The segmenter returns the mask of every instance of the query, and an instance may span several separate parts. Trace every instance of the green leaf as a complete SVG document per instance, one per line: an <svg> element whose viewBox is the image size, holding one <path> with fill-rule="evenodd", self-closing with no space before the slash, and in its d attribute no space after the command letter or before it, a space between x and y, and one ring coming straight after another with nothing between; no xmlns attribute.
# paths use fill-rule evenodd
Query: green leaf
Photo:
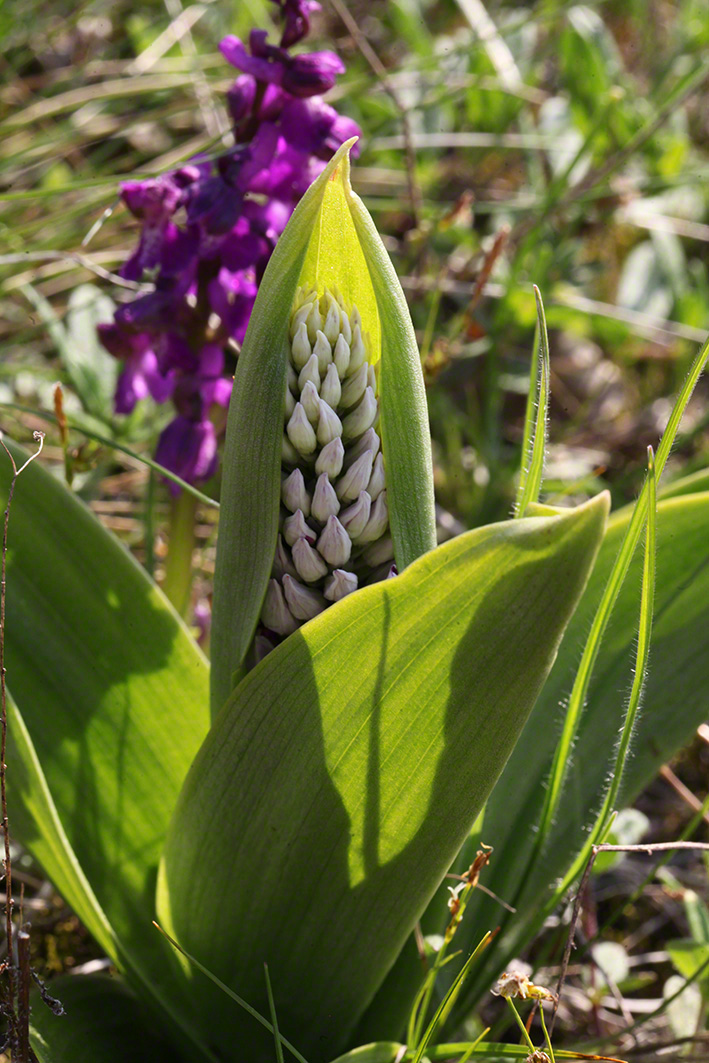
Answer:
<svg viewBox="0 0 709 1063"><path fill-rule="evenodd" d="M269 965L282 1031L315 1063L341 1049L448 868L507 759L554 658L558 642L583 587L603 531L608 499L603 497L562 516L511 521L472 531L423 556L399 576L353 594L294 633L244 678L214 724L187 778L168 835L158 894L161 924L189 951L262 1013L267 1009L261 965ZM191 992L207 1022L212 1044L232 1044L236 1029L257 1040L259 1033L203 978L194 976Z"/></svg>
<svg viewBox="0 0 709 1063"><path fill-rule="evenodd" d="M633 559L610 621L589 687L567 783L544 852L525 881L521 881L535 843L534 825L538 822L563 710L579 655L632 515L628 508L613 516L585 594L564 637L558 658L520 740L487 807L481 838L496 847L485 884L508 902L520 892L516 916L509 916L490 900L478 895L458 935L469 948L482 926L503 924L498 947L484 958L484 969L462 996L461 1012L484 993L506 962L527 940L555 880L567 870L583 839L583 832L601 805L623 715L624 699L637 633L639 590L644 558L638 553ZM705 634L709 621L709 492L662 500L658 503L655 608L649 670L620 798L626 805L653 777L661 764L690 739L697 726L706 718L706 678L708 663ZM515 803L515 817L509 816L511 794ZM424 930L434 933L439 924Z"/></svg>
<svg viewBox="0 0 709 1063"><path fill-rule="evenodd" d="M37 311L47 328L71 383L87 411L105 423L110 423L113 415L113 400L118 371L118 362L103 347L99 341L96 328L99 323L112 321L114 306L111 300L93 284L80 285L70 294L66 323L62 323L52 306L34 286L26 284L20 289Z"/></svg>
<svg viewBox="0 0 709 1063"><path fill-rule="evenodd" d="M538 320L535 332L535 345L530 386L526 410L522 455L522 465L518 487L515 511L516 517L523 517L531 503L537 503L542 483L547 436L550 389L550 366L549 345L544 308L540 291L535 284L534 289Z"/></svg>
<svg viewBox="0 0 709 1063"><path fill-rule="evenodd" d="M168 823L182 782L208 727L207 664L202 654L163 596L129 554L61 483L54 480L35 460L17 480L10 518L7 587L6 663L8 684L23 722L10 731L13 753L8 772L17 836L37 856L49 877L56 880L111 956L165 1003L162 987L172 955L151 926L158 863ZM10 475L9 460L0 461L0 505L5 506Z"/></svg>
<svg viewBox="0 0 709 1063"><path fill-rule="evenodd" d="M212 710L218 712L232 689L232 677L242 664L253 637L275 554L280 506L281 448L289 318L298 286L336 287L346 301L357 304L376 361L380 356L380 399L382 442L387 478L387 503L398 571L436 545L431 453L425 394L418 350L406 301L391 261L362 202L350 188L348 143L339 151L304 196L279 241L261 283L237 369L228 420L215 580L212 637Z"/></svg>
<svg viewBox="0 0 709 1063"><path fill-rule="evenodd" d="M360 198L351 190L348 159L342 169L344 192L369 270L381 324L382 355L380 385L382 444L386 467L388 508L396 561L400 572L418 557L435 547L436 543L432 461L426 399L418 348L406 300L394 268L373 222Z"/></svg>
<svg viewBox="0 0 709 1063"><path fill-rule="evenodd" d="M119 979L91 976L66 976L49 982L48 990L64 1007L66 1014L57 1016L44 1004L38 992L32 996L31 1043L40 1063L130 1063L178 1063L189 1058L159 1036L151 1018L128 988Z"/></svg>
<svg viewBox="0 0 709 1063"><path fill-rule="evenodd" d="M666 948L670 958L677 971L686 979L692 979L702 967L709 963L709 944L690 939L679 939L668 942ZM709 989L709 969L700 980L704 985L705 994Z"/></svg>
<svg viewBox="0 0 709 1063"><path fill-rule="evenodd" d="M280 501L280 476L288 329L292 307L312 231L317 222L324 189L350 147L350 141L340 149L300 201L277 244L261 282L239 358L229 409L223 465L219 534L215 572L211 642L211 684L213 713L219 710L232 689L232 675L239 669L251 643L275 555Z"/></svg>

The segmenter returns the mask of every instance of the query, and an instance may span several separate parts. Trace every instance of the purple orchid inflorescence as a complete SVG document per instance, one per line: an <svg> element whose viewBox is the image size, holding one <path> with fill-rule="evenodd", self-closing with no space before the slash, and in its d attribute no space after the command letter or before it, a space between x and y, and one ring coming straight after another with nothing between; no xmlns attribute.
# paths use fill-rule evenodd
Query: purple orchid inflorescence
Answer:
<svg viewBox="0 0 709 1063"><path fill-rule="evenodd" d="M241 72L226 96L236 145L214 161L197 157L181 169L156 178L126 182L121 186L121 199L142 225L139 245L120 270L124 279L153 282L155 289L116 309L113 322L99 326L100 339L109 352L124 362L115 397L116 412L127 415L143 397L174 404L176 415L159 437L155 460L191 483L208 480L217 468L217 433L212 416L215 408L228 406L232 375L226 376L225 349L244 338L259 283L276 242L301 196L344 141L361 133L355 122L339 114L321 98L345 67L332 51L293 55L287 50L308 35L311 13L320 7L314 0L272 0L279 7L284 29L279 46L268 44L266 31L253 30L247 48L237 37L227 36L219 46L224 57Z"/></svg>

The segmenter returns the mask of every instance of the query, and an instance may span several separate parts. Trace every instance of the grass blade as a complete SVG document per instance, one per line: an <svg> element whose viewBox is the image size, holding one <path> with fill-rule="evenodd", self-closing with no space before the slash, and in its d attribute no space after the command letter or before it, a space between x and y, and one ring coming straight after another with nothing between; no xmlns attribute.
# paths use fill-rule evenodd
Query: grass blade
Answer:
<svg viewBox="0 0 709 1063"><path fill-rule="evenodd" d="M202 973L224 993L233 1000L250 1015L277 1038L277 1043L286 1047L299 1063L308 1063L305 1059L292 1044L279 1033L277 1028L255 1009L214 975L195 958L183 949L181 945L170 936L157 922L153 921L153 924L172 946L188 960L190 964ZM270 997L270 983L266 967L266 976L267 988ZM282 1060L282 1051L279 1062Z"/></svg>
<svg viewBox="0 0 709 1063"><path fill-rule="evenodd" d="M173 482L192 495L199 501L213 508L219 508L219 502L205 494L165 467L148 457L137 452L118 441L86 427L77 419L70 414L65 413L65 418L69 427L80 432L89 439L126 455L139 462ZM39 410L13 403L0 402L0 409L7 409L22 413L27 413L53 424L58 423L55 415L47 411Z"/></svg>
<svg viewBox="0 0 709 1063"><path fill-rule="evenodd" d="M278 1026L277 1017L271 983L268 969L268 965L264 962L264 969L271 1022L273 1029L277 1063L283 1063L283 1054Z"/></svg>
<svg viewBox="0 0 709 1063"><path fill-rule="evenodd" d="M492 932L488 931L483 937L457 975L435 1012L413 1058L412 1063L421 1063L426 1049L440 1025L446 1020L453 1006L474 961L491 940Z"/></svg>
<svg viewBox="0 0 709 1063"><path fill-rule="evenodd" d="M525 421L522 455L522 465L514 515L519 518L523 517L529 503L538 501L542 482L546 444L550 383L550 369L549 346L545 315L541 293L535 284L534 288L538 320L535 332L535 349L533 358ZM536 419L533 413L536 405Z"/></svg>
<svg viewBox="0 0 709 1063"><path fill-rule="evenodd" d="M528 872L541 857L560 802L570 756L595 663L606 628L641 534L648 506L649 485L647 481L639 496L620 549L595 615L574 682L560 740L556 747L535 845L528 867ZM659 447L655 463L654 484L659 482L677 433L681 419L697 382L709 357L709 338L697 354L674 405ZM523 884L528 878L527 872L519 879Z"/></svg>

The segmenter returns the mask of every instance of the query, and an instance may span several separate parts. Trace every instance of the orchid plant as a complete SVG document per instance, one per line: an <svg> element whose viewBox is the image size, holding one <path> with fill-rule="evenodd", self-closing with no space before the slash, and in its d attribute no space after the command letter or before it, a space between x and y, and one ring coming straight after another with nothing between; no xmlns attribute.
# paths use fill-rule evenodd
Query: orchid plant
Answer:
<svg viewBox="0 0 709 1063"><path fill-rule="evenodd" d="M635 510L611 518L605 493L574 509L539 505L549 373L544 311L516 518L471 531L437 547L425 395L413 328L396 274L366 209L350 186L347 141L303 196L266 266L238 362L228 417L217 559L211 667L160 590L82 504L34 461L15 492L8 562L6 643L10 822L120 973L120 978L63 978L52 988L68 1014L58 1019L36 998L30 1049L41 1063L188 1060L369 1063L529 1053L528 1046L434 1043L466 1013L576 878L584 847L580 827L597 818L590 839L607 836L622 779L627 798L687 736L706 710L698 679L707 668L696 634L707 611L707 476L696 476L655 506L655 486L708 350L697 355ZM648 531L641 621L651 619L655 526L659 537L654 663L661 682L648 688L632 762L619 754L615 785L603 802L608 756L623 713L612 705L638 630L633 557L645 523ZM494 846L488 883L515 900L517 913L491 917L475 887L490 854L481 842ZM425 935L447 932L422 965L412 941L417 925ZM452 934L471 955L458 974L445 956ZM559 690L574 684L559 742L555 731ZM569 749L578 739L588 751L568 788ZM445 907L444 876L472 865ZM578 647L587 646L573 682ZM493 945L486 931L503 924Z"/></svg>
<svg viewBox="0 0 709 1063"><path fill-rule="evenodd" d="M555 1059L547 1027L539 1050L521 1019L522 1045L446 1041L580 878L592 845L608 837L619 802L629 801L705 716L707 657L702 634L709 619L709 473L657 489L682 415L709 351L697 354L635 507L611 515L605 492L573 509L540 504L550 372L541 296L515 516L437 545L430 438L419 351L403 292L371 217L349 183L358 129L320 98L344 68L333 52L291 53L309 31L312 0L276 0L284 23L278 46L256 29L247 45L229 36L220 50L240 74L228 96L235 147L158 178L123 185L122 200L142 224L139 245L122 269L124 278L153 284L99 329L104 346L124 362L115 400L122 413L147 396L176 408L158 443L157 462L183 481L172 537L194 517L194 487L216 471L220 409L226 418L210 662L183 623L184 586L167 576L167 596L73 494L12 443L14 476L0 490L14 494L3 596L2 646L7 673L7 778L11 827L115 966L116 977L64 977L32 1002L17 1001L14 954L4 968L2 1003L16 1063L267 1063L392 1063L502 1058ZM552 1000L547 989L508 973L496 985L500 996ZM636 676L625 711L617 696L633 666ZM482 874L507 908L477 888ZM654 671L644 685L651 629ZM238 355L232 388L229 352Z"/></svg>

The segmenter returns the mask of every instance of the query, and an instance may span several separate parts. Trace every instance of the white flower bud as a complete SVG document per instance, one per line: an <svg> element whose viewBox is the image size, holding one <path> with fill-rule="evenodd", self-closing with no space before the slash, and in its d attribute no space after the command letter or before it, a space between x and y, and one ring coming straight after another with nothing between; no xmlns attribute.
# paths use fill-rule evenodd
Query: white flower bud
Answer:
<svg viewBox="0 0 709 1063"><path fill-rule="evenodd" d="M375 461L371 477L366 490L374 502L385 488L385 478L384 469L383 456L380 452Z"/></svg>
<svg viewBox="0 0 709 1063"><path fill-rule="evenodd" d="M337 415L328 404L321 399L320 404L319 419L317 429L317 442L322 446L326 445L336 438L341 436L343 432L343 427L342 423Z"/></svg>
<svg viewBox="0 0 709 1063"><path fill-rule="evenodd" d="M287 386L295 397L298 393L298 374L290 360L289 360L286 367L287 379Z"/></svg>
<svg viewBox="0 0 709 1063"><path fill-rule="evenodd" d="M348 376L343 385L340 405L344 408L350 408L360 401L368 384L368 371L371 367L367 364L363 364L355 374Z"/></svg>
<svg viewBox="0 0 709 1063"><path fill-rule="evenodd" d="M316 339L313 348L313 355L317 357L320 372L323 376L327 367L332 361L332 351L331 346L326 336L322 331L318 331Z"/></svg>
<svg viewBox="0 0 709 1063"><path fill-rule="evenodd" d="M350 557L352 544L348 535L336 516L330 516L317 544L317 549L331 567L340 567L348 562Z"/></svg>
<svg viewBox="0 0 709 1063"><path fill-rule="evenodd" d="M308 301L293 314L291 318L290 329L290 336L292 342L300 331L301 325L305 325L312 309L312 302ZM307 333L307 325L306 327L306 335Z"/></svg>
<svg viewBox="0 0 709 1063"><path fill-rule="evenodd" d="M359 324L353 327L353 332L352 341L350 345L350 360L347 372L348 377L352 375L367 361L367 354L366 347L361 332L361 328Z"/></svg>
<svg viewBox="0 0 709 1063"><path fill-rule="evenodd" d="M375 457L378 454L380 446L380 438L374 428L369 428L357 442L348 447L345 457L345 465L349 466L366 451L370 449Z"/></svg>
<svg viewBox="0 0 709 1063"><path fill-rule="evenodd" d="M297 619L305 621L310 620L324 610L326 604L322 596L310 588L304 586L295 579L287 575L283 579L283 590L287 604L291 612Z"/></svg>
<svg viewBox="0 0 709 1063"><path fill-rule="evenodd" d="M388 522L388 509L386 501L386 491L382 491L372 506L370 517L364 530L357 538L358 545L368 543L372 543L381 538L387 528ZM381 560L387 560L386 557Z"/></svg>
<svg viewBox="0 0 709 1063"><path fill-rule="evenodd" d="M270 579L261 612L261 620L265 627L284 637L296 630L299 625L286 604L282 589L277 580Z"/></svg>
<svg viewBox="0 0 709 1063"><path fill-rule="evenodd" d="M311 505L311 514L319 522L325 524L330 516L339 514L340 504L335 491L326 473L322 473L319 477L316 484Z"/></svg>
<svg viewBox="0 0 709 1063"><path fill-rule="evenodd" d="M288 422L286 430L289 440L298 452L304 456L311 454L316 449L317 441L315 432L308 419L302 404L298 402Z"/></svg>
<svg viewBox="0 0 709 1063"><path fill-rule="evenodd" d="M368 364L367 371L367 383L371 388L375 396L377 395L378 387L377 375L374 367L370 364Z"/></svg>
<svg viewBox="0 0 709 1063"><path fill-rule="evenodd" d="M327 368L324 380L322 381L320 389L320 396L331 408L336 409L340 403L342 390L340 380L335 365L331 362Z"/></svg>
<svg viewBox="0 0 709 1063"><path fill-rule="evenodd" d="M320 400L316 386L311 380L307 380L300 396L300 401L304 409L309 422L314 426L318 423L320 412Z"/></svg>
<svg viewBox="0 0 709 1063"><path fill-rule="evenodd" d="M282 483L281 495L284 506L292 513L301 510L306 518L310 512L310 500L305 485L303 475L300 469L296 468Z"/></svg>
<svg viewBox="0 0 709 1063"><path fill-rule="evenodd" d="M289 552L284 545L282 537L279 533L272 572L274 577L280 579L283 575L288 574L293 576L298 575L290 556Z"/></svg>
<svg viewBox="0 0 709 1063"><path fill-rule="evenodd" d="M350 345L341 333L336 343L333 356L333 360L339 376L341 380L345 377L350 361Z"/></svg>
<svg viewBox="0 0 709 1063"><path fill-rule="evenodd" d="M364 550L361 556L365 563L373 568L386 562L391 562L394 557L394 551L392 539L389 535L374 542Z"/></svg>
<svg viewBox="0 0 709 1063"><path fill-rule="evenodd" d="M330 601L335 602L340 600L357 589L358 582L357 577L354 573L348 572L341 569L336 569L326 581L324 587L324 597Z"/></svg>
<svg viewBox="0 0 709 1063"><path fill-rule="evenodd" d="M336 301L328 291L326 294L327 304L327 312L323 328L323 332L331 345L335 344L340 332L340 309Z"/></svg>
<svg viewBox="0 0 709 1063"><path fill-rule="evenodd" d="M284 464L297 465L300 460L300 456L293 446L286 434L284 434L282 438L281 459Z"/></svg>
<svg viewBox="0 0 709 1063"><path fill-rule="evenodd" d="M297 571L297 575L307 583L313 583L327 575L328 569L326 564L320 555L310 544L306 538L296 540L292 548L293 563Z"/></svg>
<svg viewBox="0 0 709 1063"><path fill-rule="evenodd" d="M326 473L332 481L338 476L342 468L345 454L344 447L340 438L336 437L321 450L315 463L315 470L318 475Z"/></svg>
<svg viewBox="0 0 709 1063"><path fill-rule="evenodd" d="M316 298L312 305L312 308L307 319L307 326L308 336L311 344L315 344L318 331L322 329L322 321L318 302Z"/></svg>
<svg viewBox="0 0 709 1063"><path fill-rule="evenodd" d="M320 384L320 376L318 359L315 353L313 353L303 367L300 372L298 379L298 384L299 392L302 393L304 386L310 380L318 391Z"/></svg>
<svg viewBox="0 0 709 1063"><path fill-rule="evenodd" d="M362 532L368 521L370 514L372 501L369 495L366 491L361 491L356 501L345 510L339 514L339 520L354 542Z"/></svg>
<svg viewBox="0 0 709 1063"><path fill-rule="evenodd" d="M340 326L341 335L342 335L349 346L352 338L352 329L349 317L343 307L341 307Z"/></svg>
<svg viewBox="0 0 709 1063"><path fill-rule="evenodd" d="M295 407L295 400L287 384L285 390L284 413L284 417L285 421L288 421Z"/></svg>
<svg viewBox="0 0 709 1063"><path fill-rule="evenodd" d="M315 542L316 534L310 527L305 520L304 514L301 510L297 510L294 514L286 518L283 524L283 535L288 545L292 547L297 540L301 538L305 538L312 544Z"/></svg>
<svg viewBox="0 0 709 1063"><path fill-rule="evenodd" d="M292 340L291 351L292 360L295 367L299 370L306 364L312 353L311 345L309 339L306 325L303 320L299 325Z"/></svg>
<svg viewBox="0 0 709 1063"><path fill-rule="evenodd" d="M378 404L371 388L367 387L362 399L357 407L345 417L342 423L342 434L345 440L356 439L369 428L373 425L378 413Z"/></svg>
<svg viewBox="0 0 709 1063"><path fill-rule="evenodd" d="M362 321L360 313L356 305L353 304L351 312L349 316L351 327L353 331L357 327L362 328Z"/></svg>
<svg viewBox="0 0 709 1063"><path fill-rule="evenodd" d="M367 486L372 472L373 458L371 451L367 451L356 460L337 482L336 489L338 497L343 501L354 501Z"/></svg>

